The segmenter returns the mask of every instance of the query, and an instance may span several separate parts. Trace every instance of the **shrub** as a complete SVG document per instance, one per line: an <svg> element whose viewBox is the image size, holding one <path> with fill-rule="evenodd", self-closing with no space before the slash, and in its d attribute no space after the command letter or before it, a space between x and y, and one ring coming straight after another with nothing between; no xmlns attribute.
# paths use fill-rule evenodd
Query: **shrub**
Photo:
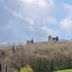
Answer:
<svg viewBox="0 0 72 72"><path fill-rule="evenodd" d="M32 68L28 65L26 65L26 66L21 68L20 72L33 72Z"/></svg>

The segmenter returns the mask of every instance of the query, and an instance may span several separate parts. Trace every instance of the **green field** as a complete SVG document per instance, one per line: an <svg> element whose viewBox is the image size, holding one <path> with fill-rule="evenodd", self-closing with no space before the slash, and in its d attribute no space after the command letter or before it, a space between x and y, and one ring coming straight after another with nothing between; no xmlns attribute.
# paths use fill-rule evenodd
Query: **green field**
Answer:
<svg viewBox="0 0 72 72"><path fill-rule="evenodd" d="M72 72L72 69L68 69L66 70L54 71L57 72Z"/></svg>

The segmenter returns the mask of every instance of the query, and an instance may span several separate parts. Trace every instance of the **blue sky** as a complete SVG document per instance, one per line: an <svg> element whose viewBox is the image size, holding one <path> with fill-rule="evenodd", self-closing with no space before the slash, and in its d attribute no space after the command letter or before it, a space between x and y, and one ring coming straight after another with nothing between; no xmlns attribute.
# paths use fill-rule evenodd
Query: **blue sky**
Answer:
<svg viewBox="0 0 72 72"><path fill-rule="evenodd" d="M33 38L35 42L36 41L46 41L48 40L48 36L50 35L55 36L59 36L60 39L72 39L72 0L0 0L0 43L10 43L14 42L15 43L22 43L27 41L25 40L29 40Z"/></svg>

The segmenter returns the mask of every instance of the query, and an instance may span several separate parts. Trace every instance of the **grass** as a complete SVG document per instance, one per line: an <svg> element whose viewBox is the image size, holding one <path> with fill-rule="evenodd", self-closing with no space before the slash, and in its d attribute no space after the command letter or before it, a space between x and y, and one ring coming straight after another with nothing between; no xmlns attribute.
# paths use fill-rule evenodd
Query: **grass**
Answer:
<svg viewBox="0 0 72 72"><path fill-rule="evenodd" d="M54 71L57 72L72 72L72 69L68 69L66 70Z"/></svg>

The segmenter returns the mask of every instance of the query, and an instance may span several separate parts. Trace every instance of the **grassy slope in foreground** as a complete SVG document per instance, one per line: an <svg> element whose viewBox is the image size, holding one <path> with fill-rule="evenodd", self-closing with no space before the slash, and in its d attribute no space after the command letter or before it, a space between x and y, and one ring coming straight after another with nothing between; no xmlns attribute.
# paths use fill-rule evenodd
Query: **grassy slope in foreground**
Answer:
<svg viewBox="0 0 72 72"><path fill-rule="evenodd" d="M68 69L66 70L54 71L57 72L72 72L72 69Z"/></svg>

